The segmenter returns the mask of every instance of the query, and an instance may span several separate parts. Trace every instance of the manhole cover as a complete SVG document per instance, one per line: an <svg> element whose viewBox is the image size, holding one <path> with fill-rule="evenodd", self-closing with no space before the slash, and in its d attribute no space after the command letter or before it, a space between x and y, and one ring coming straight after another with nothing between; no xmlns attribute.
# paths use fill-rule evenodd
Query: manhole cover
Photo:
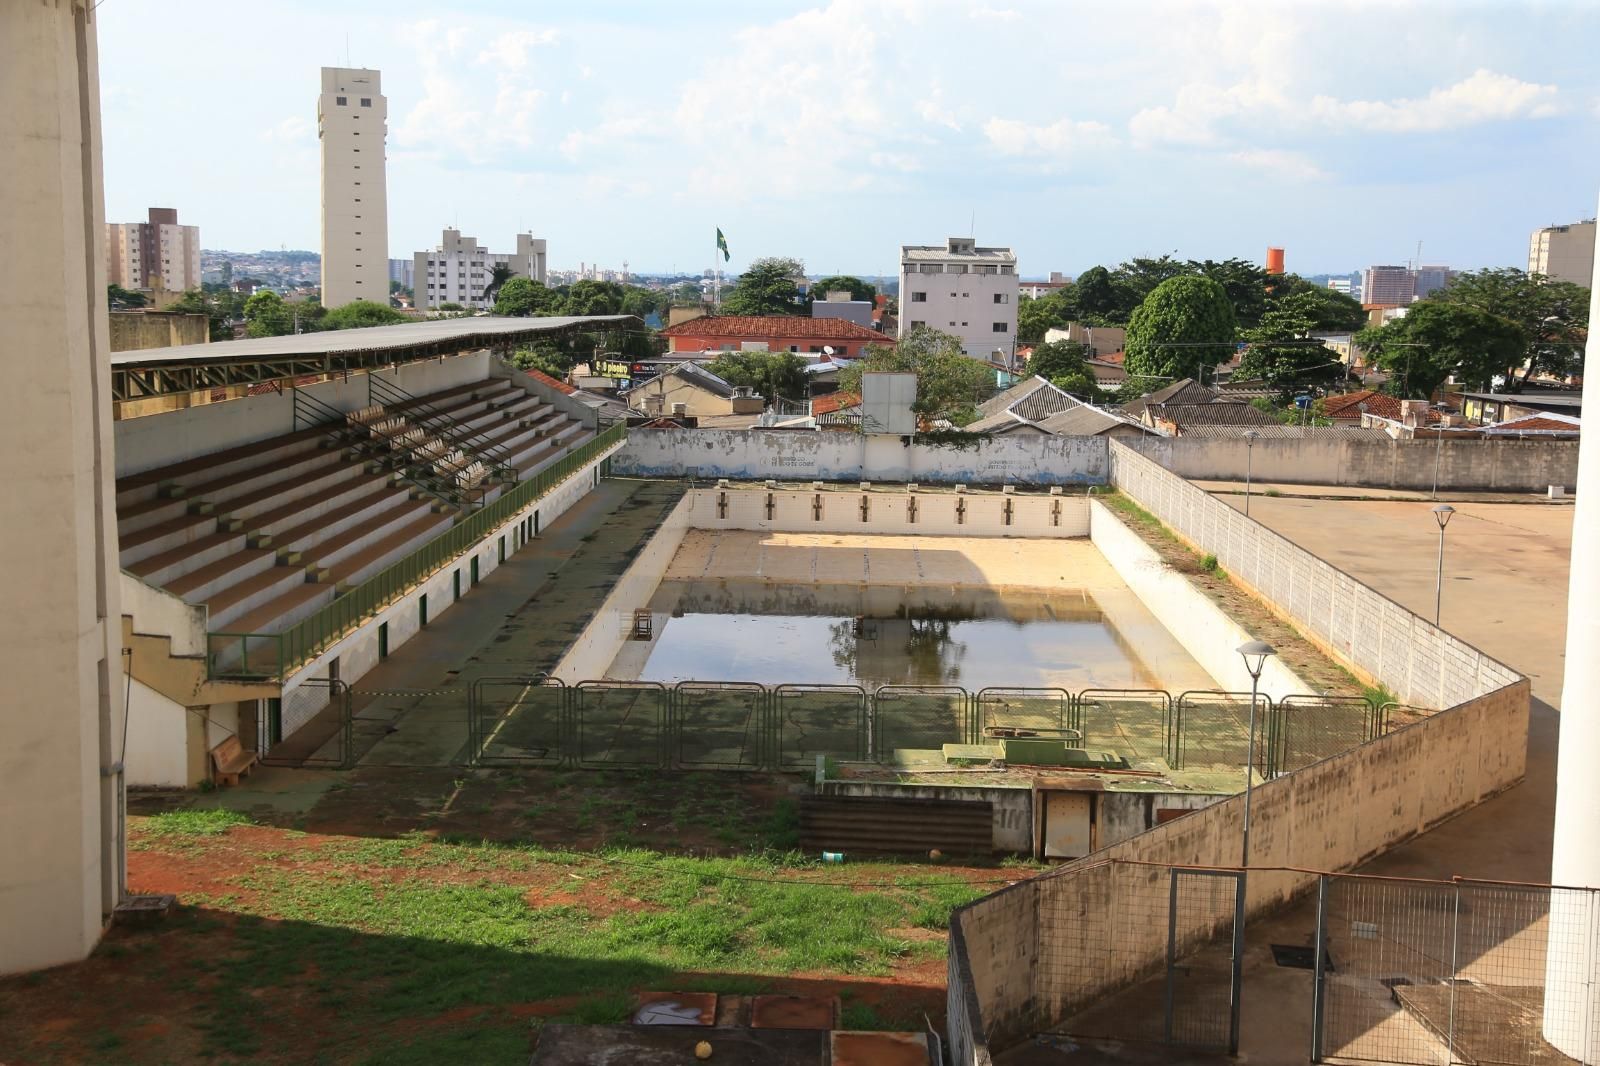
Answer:
<svg viewBox="0 0 1600 1066"><path fill-rule="evenodd" d="M1311 970L1315 969L1315 948L1307 946L1272 944L1271 948L1276 964L1281 967ZM1334 972L1335 968L1330 954L1324 954L1324 972Z"/></svg>

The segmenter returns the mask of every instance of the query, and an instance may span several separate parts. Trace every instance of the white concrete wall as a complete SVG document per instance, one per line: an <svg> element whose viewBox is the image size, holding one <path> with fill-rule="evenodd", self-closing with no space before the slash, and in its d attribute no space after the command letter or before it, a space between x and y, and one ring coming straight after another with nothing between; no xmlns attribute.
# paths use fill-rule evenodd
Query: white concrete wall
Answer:
<svg viewBox="0 0 1600 1066"><path fill-rule="evenodd" d="M133 619L133 631L138 634L170 637L171 653L176 656L204 656L207 650L206 608L202 605L191 605L167 591L149 585L123 570L120 576L122 612Z"/></svg>
<svg viewBox="0 0 1600 1066"><path fill-rule="evenodd" d="M1236 648L1257 637L1240 626L1181 574L1168 567L1159 555L1102 503L1090 503L1090 539L1133 592L1204 670L1219 682L1223 690L1249 693L1252 681ZM1314 695L1318 693L1274 657L1264 665L1259 691L1275 701L1287 695Z"/></svg>
<svg viewBox="0 0 1600 1066"><path fill-rule="evenodd" d="M499 567L499 539L504 536L508 561L516 552L515 526L537 513L541 531L595 487L602 456L487 534L484 539L318 656L284 681L282 734L286 737L299 728L324 705L316 700L295 701L293 692L308 679L328 677L330 661L338 658L340 679L352 685L379 663L378 629L388 622L388 647L391 654L421 630L420 600L427 595L429 625L454 605L454 572L461 572L462 599L470 598L471 558L478 558L480 583Z"/></svg>
<svg viewBox="0 0 1600 1066"><path fill-rule="evenodd" d="M725 489L695 489L687 494L693 528L779 531L1045 538L1076 538L1090 535L1089 501L1084 495L911 493L900 492L780 489L768 490L744 487ZM819 497L823 507L819 519L815 506ZM1009 525L1006 516L1007 503L1011 508Z"/></svg>
<svg viewBox="0 0 1600 1066"><path fill-rule="evenodd" d="M135 679L129 679L128 734L125 762L129 786L188 788L188 709Z"/></svg>
<svg viewBox="0 0 1600 1066"><path fill-rule="evenodd" d="M116 476L120 477L295 431L292 390L197 406L166 413L122 420L115 423ZM488 378L489 352L484 350L425 362L410 363L378 373L388 381L417 396ZM371 404L367 375L358 373L347 380L327 381L303 389L311 397L345 413Z"/></svg>
<svg viewBox="0 0 1600 1066"><path fill-rule="evenodd" d="M855 480L942 483L997 484L1005 482L1071 485L1105 484L1108 473L1105 440L1097 437L1029 436L975 437L962 447L911 442L902 436L846 433L756 430L641 430L631 434L629 442L613 462L613 472L621 476L797 480Z"/></svg>

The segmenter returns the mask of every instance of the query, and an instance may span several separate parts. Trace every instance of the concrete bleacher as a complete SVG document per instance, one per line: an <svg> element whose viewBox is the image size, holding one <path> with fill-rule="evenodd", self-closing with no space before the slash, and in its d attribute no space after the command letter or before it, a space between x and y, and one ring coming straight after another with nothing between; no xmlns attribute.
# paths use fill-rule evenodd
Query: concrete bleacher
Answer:
<svg viewBox="0 0 1600 1066"><path fill-rule="evenodd" d="M116 482L121 566L145 582L207 608L210 631L271 633L293 624L447 530L464 509L407 481L397 464L378 460L362 426L328 423L122 477ZM488 468L516 470L518 481L533 475L589 436L585 426L508 379L488 378L384 406L380 416L422 428L430 438L449 442L462 481L483 478ZM504 492L506 481L485 481L484 503Z"/></svg>

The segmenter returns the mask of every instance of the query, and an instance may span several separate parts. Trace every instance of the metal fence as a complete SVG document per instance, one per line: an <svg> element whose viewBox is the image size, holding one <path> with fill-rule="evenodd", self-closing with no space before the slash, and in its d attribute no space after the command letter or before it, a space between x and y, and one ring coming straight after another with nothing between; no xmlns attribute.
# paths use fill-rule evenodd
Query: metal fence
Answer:
<svg viewBox="0 0 1600 1066"><path fill-rule="evenodd" d="M1075 694L1060 688L985 688L975 694L957 686L882 686L870 692L862 686L683 681L671 686L656 682L582 681L570 687L543 674L479 678L467 693L471 760L477 763L596 767L809 770L819 758L894 763L896 751L983 744L1005 735L1059 737L1089 750L1117 754L1133 762L1163 759L1174 769L1238 773L1249 746L1249 693L1091 689ZM1392 706L1375 707L1360 697L1288 697L1276 703L1260 695L1257 704L1256 774L1266 779L1382 735Z"/></svg>
<svg viewBox="0 0 1600 1066"><path fill-rule="evenodd" d="M280 699L259 701L255 726L255 750L261 764L296 768L322 768L349 769L354 763L351 689L343 681L330 678L310 678L293 688Z"/></svg>

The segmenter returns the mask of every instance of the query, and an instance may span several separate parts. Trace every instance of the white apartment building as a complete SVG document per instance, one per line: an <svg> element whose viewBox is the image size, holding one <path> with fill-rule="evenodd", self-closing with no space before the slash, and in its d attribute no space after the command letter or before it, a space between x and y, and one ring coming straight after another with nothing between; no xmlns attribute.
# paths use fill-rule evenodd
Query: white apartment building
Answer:
<svg viewBox="0 0 1600 1066"><path fill-rule="evenodd" d="M1596 219L1566 225L1550 226L1535 231L1531 234L1527 269L1529 273L1538 273L1554 279L1589 287L1592 282L1596 242Z"/></svg>
<svg viewBox="0 0 1600 1066"><path fill-rule="evenodd" d="M318 106L318 133L321 144L322 210L321 303L331 309L363 298L387 305L389 288L385 148L387 106L381 91L380 71L324 67Z"/></svg>
<svg viewBox="0 0 1600 1066"><path fill-rule="evenodd" d="M107 282L131 290L163 290L182 292L201 287L201 261L199 231L196 225L179 225L176 208L148 208L148 222L106 225Z"/></svg>
<svg viewBox="0 0 1600 1066"><path fill-rule="evenodd" d="M513 276L525 276L544 285L547 278L547 242L527 234L517 234L515 253L492 253L481 247L475 238L462 236L457 229L444 229L439 247L431 251L415 253L412 273L416 307L422 309L437 308L440 304L453 302L467 308L488 310L493 306L493 299L485 299L484 290L491 283L494 266L503 264L509 267Z"/></svg>
<svg viewBox="0 0 1600 1066"><path fill-rule="evenodd" d="M940 246L908 245L901 248L899 336L921 324L961 338L964 353L972 357L1010 362L1015 357L1018 287L1016 257L1009 248L977 246L973 237L952 237Z"/></svg>

